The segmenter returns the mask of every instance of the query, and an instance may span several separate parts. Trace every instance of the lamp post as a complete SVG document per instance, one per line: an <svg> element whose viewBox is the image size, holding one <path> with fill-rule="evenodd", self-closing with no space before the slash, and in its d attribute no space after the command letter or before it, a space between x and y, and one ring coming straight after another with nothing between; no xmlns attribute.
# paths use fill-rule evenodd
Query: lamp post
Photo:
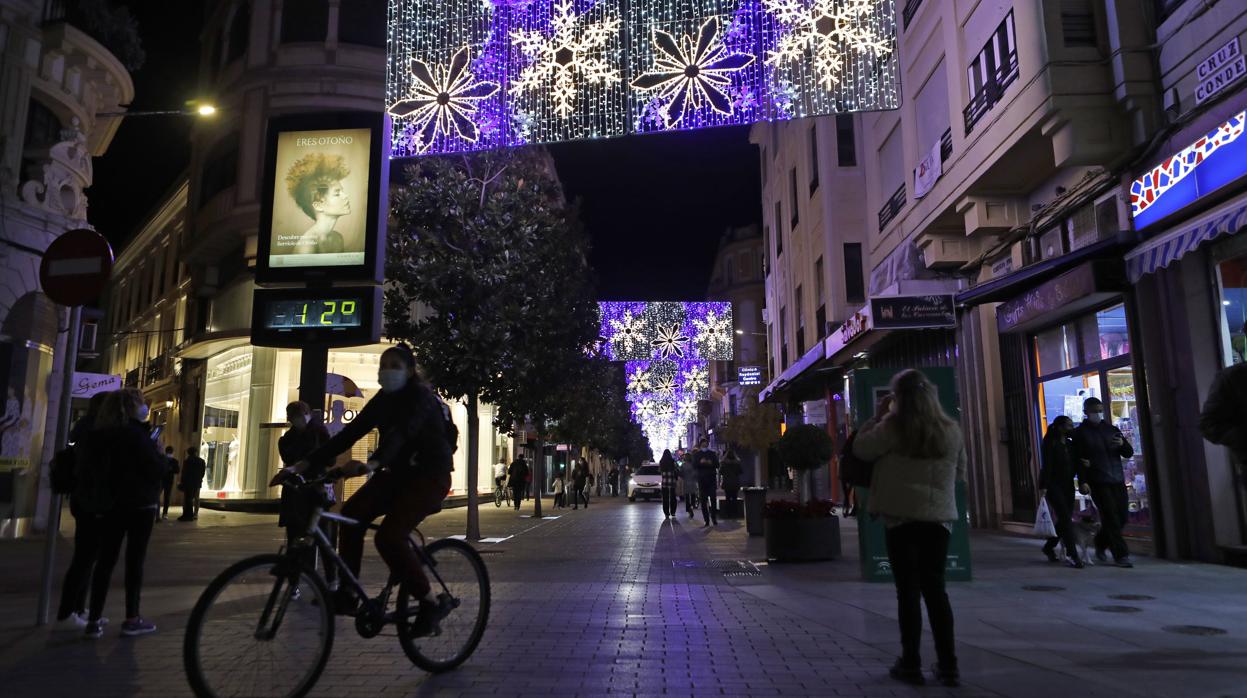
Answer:
<svg viewBox="0 0 1247 698"><path fill-rule="evenodd" d="M215 115L218 111L216 107L209 103L203 103L188 108L163 110L134 110L103 112L97 112L94 116L111 118L130 117L169 116L187 116L210 117Z"/></svg>

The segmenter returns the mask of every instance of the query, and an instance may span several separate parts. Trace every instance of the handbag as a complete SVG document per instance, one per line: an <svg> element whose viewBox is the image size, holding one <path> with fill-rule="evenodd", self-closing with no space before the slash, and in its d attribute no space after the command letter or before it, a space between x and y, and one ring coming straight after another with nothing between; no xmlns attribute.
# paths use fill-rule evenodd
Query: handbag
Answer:
<svg viewBox="0 0 1247 698"><path fill-rule="evenodd" d="M840 479L851 486L856 487L870 487L873 473L873 463L857 457L853 452L853 446L858 432L854 431L847 438L840 454Z"/></svg>
<svg viewBox="0 0 1247 698"><path fill-rule="evenodd" d="M1039 506L1036 515L1035 523L1032 530L1033 535L1042 538L1055 538L1057 535L1055 527L1046 498L1040 500Z"/></svg>

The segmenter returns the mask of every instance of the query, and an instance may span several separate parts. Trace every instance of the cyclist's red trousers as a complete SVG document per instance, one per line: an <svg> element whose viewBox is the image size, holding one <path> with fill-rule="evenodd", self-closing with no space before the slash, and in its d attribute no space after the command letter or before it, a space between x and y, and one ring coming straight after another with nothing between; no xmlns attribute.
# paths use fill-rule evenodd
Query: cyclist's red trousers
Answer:
<svg viewBox="0 0 1247 698"><path fill-rule="evenodd" d="M422 563L408 542L409 533L427 516L440 511L442 502L450 488L450 474L427 474L382 470L377 472L347 500L342 509L342 515L363 522L370 522L381 516L386 516L374 538L375 546L393 574L413 585L413 596L421 599L430 591L429 583L422 570ZM354 576L359 577L365 528L344 526L340 532L339 553Z"/></svg>

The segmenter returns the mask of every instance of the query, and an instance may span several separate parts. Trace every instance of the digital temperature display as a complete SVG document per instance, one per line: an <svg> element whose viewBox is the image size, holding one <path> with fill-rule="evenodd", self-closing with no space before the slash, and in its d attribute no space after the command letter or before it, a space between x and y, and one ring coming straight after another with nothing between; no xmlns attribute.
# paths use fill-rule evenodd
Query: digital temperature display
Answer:
<svg viewBox="0 0 1247 698"><path fill-rule="evenodd" d="M256 289L254 299L251 343L256 346L279 347L301 347L318 345L334 347L361 346L379 341L381 300L381 288L376 286L360 287L338 287L322 289L295 288L281 289Z"/></svg>
<svg viewBox="0 0 1247 698"><path fill-rule="evenodd" d="M271 302L266 309L265 326L273 330L317 328L350 328L359 327L362 323L360 303L357 299L339 298L335 299L300 299Z"/></svg>

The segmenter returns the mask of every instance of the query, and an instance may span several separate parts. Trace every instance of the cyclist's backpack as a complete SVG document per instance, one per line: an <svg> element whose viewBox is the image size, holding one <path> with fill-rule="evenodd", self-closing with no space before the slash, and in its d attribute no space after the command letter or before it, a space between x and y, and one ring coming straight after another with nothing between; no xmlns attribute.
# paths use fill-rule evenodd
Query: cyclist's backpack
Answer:
<svg viewBox="0 0 1247 698"><path fill-rule="evenodd" d="M60 495L68 495L74 493L75 485L76 456L74 448L70 446L56 452L50 464L49 473L50 484L53 492Z"/></svg>

